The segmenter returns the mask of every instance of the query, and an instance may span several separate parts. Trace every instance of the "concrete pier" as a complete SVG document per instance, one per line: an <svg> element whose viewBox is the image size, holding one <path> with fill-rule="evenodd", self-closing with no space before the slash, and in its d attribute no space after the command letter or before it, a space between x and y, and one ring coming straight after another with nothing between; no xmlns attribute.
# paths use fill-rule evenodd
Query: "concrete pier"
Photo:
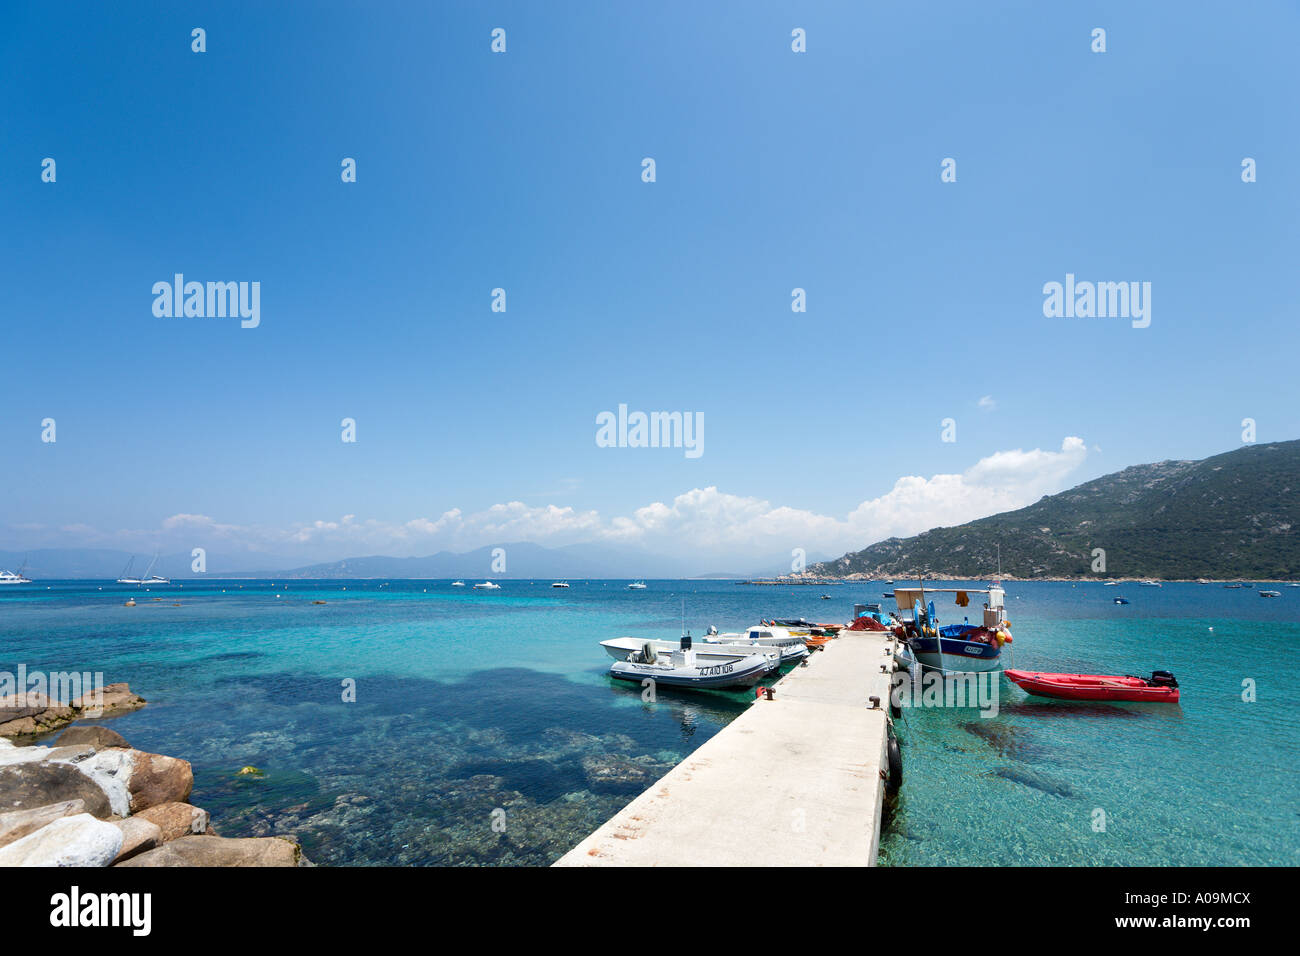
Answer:
<svg viewBox="0 0 1300 956"><path fill-rule="evenodd" d="M844 632L775 684L775 700L761 699L563 857L555 866L732 866L787 865L870 866L876 861L884 786L881 770L886 764L886 728L893 642L886 632ZM880 709L871 709L870 696L879 697Z"/></svg>

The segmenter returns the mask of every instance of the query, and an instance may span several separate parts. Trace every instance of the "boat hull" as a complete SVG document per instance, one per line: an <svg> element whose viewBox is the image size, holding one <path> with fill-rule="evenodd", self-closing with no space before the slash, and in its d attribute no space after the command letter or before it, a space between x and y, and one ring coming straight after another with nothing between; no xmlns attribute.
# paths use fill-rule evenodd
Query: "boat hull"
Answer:
<svg viewBox="0 0 1300 956"><path fill-rule="evenodd" d="M1001 646L966 640L959 637L921 637L913 636L908 639L915 658L924 667L943 670L947 672L986 672L999 670L1001 666Z"/></svg>
<svg viewBox="0 0 1300 956"><path fill-rule="evenodd" d="M630 661L615 662L610 668L609 674L616 679L639 683L649 679L657 685L696 689L719 689L753 686L769 672L769 658L757 655L732 662L726 661L706 663L694 667L637 663Z"/></svg>
<svg viewBox="0 0 1300 956"><path fill-rule="evenodd" d="M1154 686L1142 678L1112 675L1091 675L1033 672L1009 669L1004 672L1008 678L1030 694L1054 699L1097 702L1102 701L1131 702L1160 702L1177 703L1180 698L1178 687Z"/></svg>
<svg viewBox="0 0 1300 956"><path fill-rule="evenodd" d="M712 663L735 661L766 652L771 655L771 670L777 669L786 660L784 656L777 654L778 648L762 648L749 645L694 643L696 659ZM669 654L680 647L678 642L632 638L617 638L600 642L608 655L618 661L626 661L629 655L640 651L647 642L660 654Z"/></svg>

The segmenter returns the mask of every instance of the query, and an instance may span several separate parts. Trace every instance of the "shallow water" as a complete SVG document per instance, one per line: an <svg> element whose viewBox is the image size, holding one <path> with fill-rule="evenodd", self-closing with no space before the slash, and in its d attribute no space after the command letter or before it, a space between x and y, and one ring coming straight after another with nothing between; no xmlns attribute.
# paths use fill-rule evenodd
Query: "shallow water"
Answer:
<svg viewBox="0 0 1300 956"><path fill-rule="evenodd" d="M208 809L223 836L286 834L301 839L308 857L321 864L549 864L743 710L749 692L679 694L644 703L638 687L608 680L601 638L628 635L673 639L680 633L683 598L688 627L737 629L771 615L843 621L855 601L880 601L880 583L817 587L752 587L712 581L655 581L646 591L628 592L622 582L574 582L562 593L545 582L505 581L498 592L451 589L448 582L208 582L152 590L80 582L44 583L0 592L0 669L103 671L107 681L128 680L151 704L111 723L138 748L185 757L195 766L194 802ZM1297 864L1299 788L1291 768L1300 738L1300 708L1288 692L1299 676L1300 588L1265 601L1255 591L1183 584L1152 588L1014 582L1007 586L1016 665L1035 669L1145 673L1156 668L1174 670L1183 688L1182 705L1073 705L1035 701L1002 680L998 717L985 721L973 710L907 710L902 721L906 783L880 847L884 864ZM1258 701L1242 702L1242 681L1256 680ZM342 701L344 680L356 681L356 703ZM261 777L236 775L247 764L264 770Z"/></svg>

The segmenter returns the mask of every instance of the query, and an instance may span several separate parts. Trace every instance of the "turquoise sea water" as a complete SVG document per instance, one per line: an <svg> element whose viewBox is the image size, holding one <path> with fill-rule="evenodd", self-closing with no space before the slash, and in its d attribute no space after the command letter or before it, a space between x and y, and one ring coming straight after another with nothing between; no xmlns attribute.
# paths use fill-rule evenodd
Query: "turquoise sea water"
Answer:
<svg viewBox="0 0 1300 956"><path fill-rule="evenodd" d="M44 582L0 591L0 669L103 671L106 681L128 681L150 706L110 722L136 747L188 758L196 769L193 802L208 809L223 836L286 834L301 840L310 859L323 864L548 864L747 707L749 693L685 693L644 703L638 687L611 682L599 639L627 635L674 639L680 632L684 598L688 628L734 630L771 616L843 622L855 601L881 601L882 583L811 587L754 587L714 581L651 581L646 591L626 591L625 582L573 581L569 590L552 590L548 581L503 581L499 592L452 589L446 581L208 582L148 590L86 582ZM1077 705L1038 701L1002 680L999 714L987 721L974 710L906 710L901 721L906 782L881 842L882 864L1271 865L1300 863L1300 783L1293 766L1299 746L1300 589L1284 588L1276 600L1215 585L1168 584L1161 588L1014 582L1007 585L1016 667L1125 674L1171 669L1182 684L1182 705ZM356 703L342 701L345 679L356 681ZM235 775L250 763L265 772L261 778ZM1254 681L1257 700L1242 700L1246 680Z"/></svg>

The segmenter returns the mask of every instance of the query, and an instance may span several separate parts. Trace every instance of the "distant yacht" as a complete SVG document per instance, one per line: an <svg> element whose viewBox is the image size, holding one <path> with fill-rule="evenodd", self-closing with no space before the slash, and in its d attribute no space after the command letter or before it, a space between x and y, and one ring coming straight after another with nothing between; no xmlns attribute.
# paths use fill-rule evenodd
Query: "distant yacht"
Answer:
<svg viewBox="0 0 1300 956"><path fill-rule="evenodd" d="M494 590L501 589L501 586L489 581L484 582L473 585L473 589Z"/></svg>
<svg viewBox="0 0 1300 956"><path fill-rule="evenodd" d="M1161 583L1153 580L1147 580L1139 582L1139 587L1160 587L1163 585Z"/></svg>
<svg viewBox="0 0 1300 956"><path fill-rule="evenodd" d="M453 581L451 585L453 587L466 587L465 582L461 580Z"/></svg>
<svg viewBox="0 0 1300 956"><path fill-rule="evenodd" d="M568 588L571 586L566 582L562 581L552 582L551 588Z"/></svg>
<svg viewBox="0 0 1300 956"><path fill-rule="evenodd" d="M1110 580L1105 582L1103 586L1108 586L1106 587L1114 586L1118 586L1119 582L1115 580Z"/></svg>
<svg viewBox="0 0 1300 956"><path fill-rule="evenodd" d="M131 577L130 572L134 562L134 555L129 561L121 576L115 583L141 585L156 585L171 584L169 579L151 573L158 559L158 555L156 554L146 569L143 576L139 578Z"/></svg>
<svg viewBox="0 0 1300 956"><path fill-rule="evenodd" d="M635 581L626 586L628 590L643 590L647 587L644 581Z"/></svg>
<svg viewBox="0 0 1300 956"><path fill-rule="evenodd" d="M28 584L32 582L24 576L24 572L26 565L26 561L16 573L5 570L0 572L0 585L9 584Z"/></svg>
<svg viewBox="0 0 1300 956"><path fill-rule="evenodd" d="M141 578L131 577L131 572L134 562L134 556L132 556L123 570L120 577L116 581L116 583L123 584L138 584L142 583Z"/></svg>

